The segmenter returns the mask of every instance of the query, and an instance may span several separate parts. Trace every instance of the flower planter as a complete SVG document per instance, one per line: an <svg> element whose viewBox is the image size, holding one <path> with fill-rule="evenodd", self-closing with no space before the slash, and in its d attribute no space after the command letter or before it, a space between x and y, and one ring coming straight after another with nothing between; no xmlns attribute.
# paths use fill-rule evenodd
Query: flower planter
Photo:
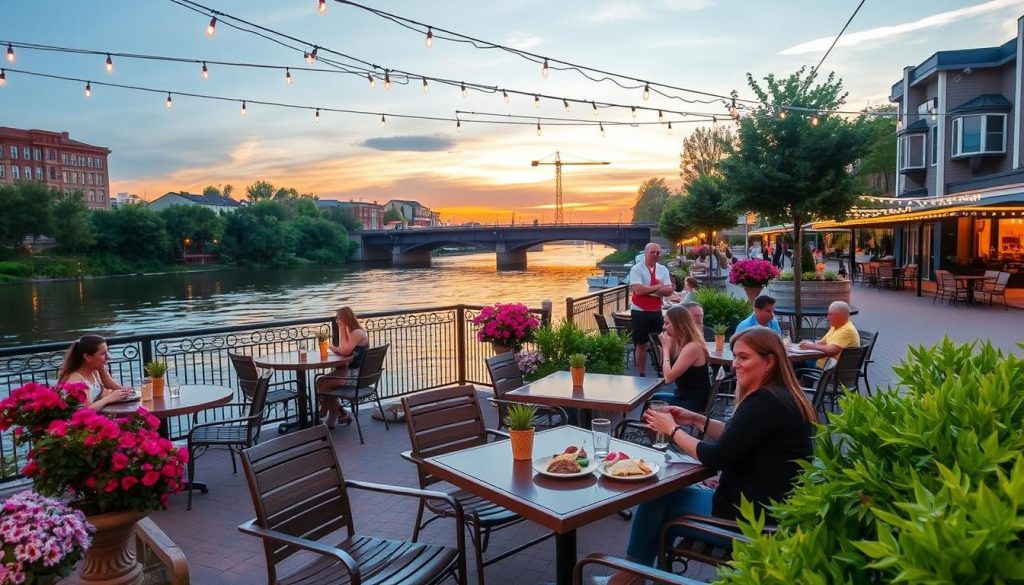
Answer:
<svg viewBox="0 0 1024 585"><path fill-rule="evenodd" d="M752 306L756 299L760 294L763 287L759 286L745 286L743 287L748 299L748 301Z"/></svg>
<svg viewBox="0 0 1024 585"><path fill-rule="evenodd" d="M851 286L851 280L839 280L835 281L801 281L801 304L803 309L813 308L818 309L826 309L833 301L843 301L850 304ZM776 299L777 305L783 307L791 307L795 306L794 282L774 280L768 284L768 294Z"/></svg>
<svg viewBox="0 0 1024 585"><path fill-rule="evenodd" d="M514 349L510 346L508 346L497 343L492 343L492 347L496 356L498 354L511 352Z"/></svg>
<svg viewBox="0 0 1024 585"><path fill-rule="evenodd" d="M87 516L88 522L96 527L91 546L87 551L83 561L76 572L69 578L69 582L84 585L141 585L144 579L143 568L137 559L134 534L135 524L148 514L134 511L119 511Z"/></svg>
<svg viewBox="0 0 1024 585"><path fill-rule="evenodd" d="M583 385L585 374L585 367L571 367L570 371L572 383L574 387L580 387Z"/></svg>
<svg viewBox="0 0 1024 585"><path fill-rule="evenodd" d="M522 430L514 430L510 429L509 431L513 460L531 460L534 440L534 429Z"/></svg>

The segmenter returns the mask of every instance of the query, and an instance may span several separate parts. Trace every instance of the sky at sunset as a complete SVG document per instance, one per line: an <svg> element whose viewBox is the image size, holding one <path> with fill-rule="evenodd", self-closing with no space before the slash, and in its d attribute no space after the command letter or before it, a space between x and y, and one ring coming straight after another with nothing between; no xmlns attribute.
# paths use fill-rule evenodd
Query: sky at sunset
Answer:
<svg viewBox="0 0 1024 585"><path fill-rule="evenodd" d="M546 100L536 109L531 98L474 92L463 98L458 88L433 83L426 94L419 79L371 90L364 76L339 73L323 63L307 65L299 51L220 24L212 38L203 33L211 17L167 0L82 2L70 0L6 0L0 24L0 40L115 53L131 53L300 68L317 67L325 72L293 70L289 86L280 70L209 65L209 79L202 79L199 65L115 57L113 73L104 72L104 55L56 53L19 47L0 93L0 125L70 132L73 139L110 148L111 193L130 192L151 200L169 191L200 192L205 185L234 184L237 198L257 178L329 199L377 201L412 198L441 213L445 221L553 220L554 168L530 166L531 159L552 160L557 150L565 161L609 161L611 165L564 168L566 216L570 222L629 219L637 188L646 178L663 177L675 188L681 142L695 125L676 115L671 136L664 125L611 125L631 121L628 111L604 108L596 119L585 104L575 104L567 115L559 100ZM378 9L491 42L640 79L719 94L750 96L745 73L786 75L803 65L816 64L857 5L857 1L594 0L586 2L437 0L429 2L363 0ZM329 1L326 15L317 15L317 0L196 0L203 5L306 42L381 67L436 77L576 99L725 115L723 103L693 104L654 95L644 103L641 91L588 80L576 71L553 70L543 79L539 65L516 56L438 38L426 49L423 35L354 7ZM1024 1L868 0L822 67L842 77L850 94L847 109L884 104L903 67L920 63L937 51L1000 45L1014 36ZM591 122L587 127L546 125L538 137L535 118L523 125L474 124L478 116L463 113L461 133L453 121L403 120L391 116L382 128L379 113L455 118L457 111L568 118ZM165 107L166 91L373 112L366 116L325 111L317 124L311 111L249 104L243 117L237 101L210 101L176 94L171 110ZM93 80L92 97L83 97L84 83L25 76L11 69ZM161 90L157 94L97 85L101 81ZM638 120L657 121L656 113L646 112ZM606 136L599 134L597 120L606 123Z"/></svg>

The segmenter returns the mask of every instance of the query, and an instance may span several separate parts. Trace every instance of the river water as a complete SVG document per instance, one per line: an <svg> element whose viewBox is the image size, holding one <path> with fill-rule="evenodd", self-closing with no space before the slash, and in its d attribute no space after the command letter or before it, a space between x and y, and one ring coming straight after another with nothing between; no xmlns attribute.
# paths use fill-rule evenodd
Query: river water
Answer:
<svg viewBox="0 0 1024 585"><path fill-rule="evenodd" d="M237 270L116 277L0 286L0 346L68 340L89 332L107 336L150 333L327 315L341 305L350 305L358 312L448 305L461 303L476 304L516 301L538 308L543 299L552 299L554 316L564 315L564 299L588 293L586 275L595 272L595 263L613 250L596 244L546 244L544 250L528 253L528 270L496 272L493 252L437 257L430 268L309 268L282 270Z"/></svg>

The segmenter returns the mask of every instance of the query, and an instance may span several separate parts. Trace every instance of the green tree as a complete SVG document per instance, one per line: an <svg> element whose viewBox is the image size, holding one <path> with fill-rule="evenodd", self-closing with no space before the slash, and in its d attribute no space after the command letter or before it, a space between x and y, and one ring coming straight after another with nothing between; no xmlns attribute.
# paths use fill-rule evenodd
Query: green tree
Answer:
<svg viewBox="0 0 1024 585"><path fill-rule="evenodd" d="M325 212L325 216L330 220L344 227L348 233L364 228L362 222L347 210L339 206L330 208Z"/></svg>
<svg viewBox="0 0 1024 585"><path fill-rule="evenodd" d="M16 184L0 187L0 242L11 245L16 252L28 236L39 236L51 233L53 228L52 203L56 195L41 182L20 182Z"/></svg>
<svg viewBox="0 0 1024 585"><path fill-rule="evenodd" d="M702 127L696 128L692 134L683 141L683 146L680 156L680 175L683 191L693 181L701 176L714 176L719 175L718 165L727 155L729 149L735 140L734 135L727 126L714 125L710 128Z"/></svg>
<svg viewBox="0 0 1024 585"><path fill-rule="evenodd" d="M865 132L867 145L865 154L856 167L856 174L862 181L865 190L884 195L893 195L895 191L895 162L897 154L896 124L895 117L874 114L890 114L895 112L895 106L885 106L865 111L857 120Z"/></svg>
<svg viewBox="0 0 1024 585"><path fill-rule="evenodd" d="M229 184L225 184L221 190L222 193L224 197L231 197L231 195L234 191L234 189L233 185Z"/></svg>
<svg viewBox="0 0 1024 585"><path fill-rule="evenodd" d="M632 210L633 214L632 223L636 224L643 223L657 223L665 206L669 201L672 195L663 178L653 178L644 181L638 190L637 196Z"/></svg>
<svg viewBox="0 0 1024 585"><path fill-rule="evenodd" d="M219 188L215 186L209 185L202 190L202 195L207 196L221 196L222 194Z"/></svg>
<svg viewBox="0 0 1024 585"><path fill-rule="evenodd" d="M207 243L218 240L222 237L224 229L224 219L211 209L196 205L172 205L158 213L164 222L166 231L175 249L184 253L187 239L191 249L203 251Z"/></svg>
<svg viewBox="0 0 1024 585"><path fill-rule="evenodd" d="M91 213L84 201L84 194L79 190L58 195L53 207L54 226L51 233L61 249L72 254L76 254L81 250L89 248L96 243L96 233Z"/></svg>
<svg viewBox="0 0 1024 585"><path fill-rule="evenodd" d="M704 234L703 238L705 242L710 241L712 232L736 226L737 213L732 206L731 200L725 195L723 178L703 175L697 177L689 183L687 194L674 198L666 207L659 221L659 229L664 236L676 241L687 235Z"/></svg>
<svg viewBox="0 0 1024 585"><path fill-rule="evenodd" d="M838 108L846 101L841 82L832 73L823 82L815 84L814 75L805 76L802 69L780 80L771 74L765 77L763 86L747 73L748 83L760 103L751 115L742 119L739 134L739 143L720 165L734 209L758 212L777 223L792 222L795 242L793 264L800 267L804 235L801 226L809 220L821 218L842 219L856 201L859 181L848 171L864 152L864 133L859 125L841 117L816 114ZM801 318L801 274L794 270L796 322ZM789 115L780 116L779 111L788 111Z"/></svg>
<svg viewBox="0 0 1024 585"><path fill-rule="evenodd" d="M275 191L274 186L269 182L261 180L258 180L246 188L246 196L249 201L254 202L269 200L273 198Z"/></svg>
<svg viewBox="0 0 1024 585"><path fill-rule="evenodd" d="M274 201L261 201L227 215L222 244L222 249L237 261L264 264L284 265L288 263L290 254L296 249L296 234L287 224L289 213L282 203Z"/></svg>
<svg viewBox="0 0 1024 585"><path fill-rule="evenodd" d="M115 209L93 212L93 221L97 234L97 244L105 252L131 260L163 263L170 260L170 244L163 220L158 214L144 205L125 205Z"/></svg>
<svg viewBox="0 0 1024 585"><path fill-rule="evenodd" d="M346 260L350 251L349 239L345 229L336 223L322 217L315 217L307 215L298 215L287 224L293 230L296 238L296 252L299 256L320 262L329 263L340 263Z"/></svg>
<svg viewBox="0 0 1024 585"><path fill-rule="evenodd" d="M395 208L391 208L386 211L383 216L382 220L385 225L391 222L397 221L401 222L404 218L399 210Z"/></svg>
<svg viewBox="0 0 1024 585"><path fill-rule="evenodd" d="M296 189L292 188L284 188L282 187L274 192L273 199L278 201L282 201L298 199L300 196Z"/></svg>

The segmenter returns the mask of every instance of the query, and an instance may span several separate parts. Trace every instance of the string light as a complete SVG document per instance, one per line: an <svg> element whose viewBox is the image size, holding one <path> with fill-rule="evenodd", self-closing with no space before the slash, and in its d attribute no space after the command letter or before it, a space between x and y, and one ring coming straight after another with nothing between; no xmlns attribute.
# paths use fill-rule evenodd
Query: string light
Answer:
<svg viewBox="0 0 1024 585"><path fill-rule="evenodd" d="M318 14L322 16L326 14L327 8L327 0L318 0Z"/></svg>
<svg viewBox="0 0 1024 585"><path fill-rule="evenodd" d="M549 59L545 58L543 64L541 73L543 78L548 78L549 74L549 65L548 60ZM9 60L13 61L12 54L12 50L9 49Z"/></svg>
<svg viewBox="0 0 1024 585"><path fill-rule="evenodd" d="M291 76L289 67L288 69L287 67L286 70L285 80L288 85L291 85L293 82L292 76Z"/></svg>
<svg viewBox="0 0 1024 585"><path fill-rule="evenodd" d="M245 100L243 100L242 103L240 113L241 116L245 116L247 113L247 104Z"/></svg>
<svg viewBox="0 0 1024 585"><path fill-rule="evenodd" d="M168 92L165 104L168 109L171 109L173 106L173 102L172 97L170 92Z"/></svg>
<svg viewBox="0 0 1024 585"><path fill-rule="evenodd" d="M670 120L667 125L667 132L669 135L673 134L673 130L672 125Z"/></svg>
<svg viewBox="0 0 1024 585"><path fill-rule="evenodd" d="M461 96L464 98L468 97L468 92L466 87L464 83L460 83L460 88Z"/></svg>
<svg viewBox="0 0 1024 585"><path fill-rule="evenodd" d="M606 136L605 130L603 124L604 123L599 122L599 128L602 139L603 138Z"/></svg>
<svg viewBox="0 0 1024 585"><path fill-rule="evenodd" d="M503 98L503 99L506 104L510 103L510 98L507 92L508 91L502 90Z"/></svg>
<svg viewBox="0 0 1024 585"><path fill-rule="evenodd" d="M664 123L664 116L662 111L660 110L658 110L658 122L660 123Z"/></svg>
<svg viewBox="0 0 1024 585"><path fill-rule="evenodd" d="M7 61L11 63L15 63L15 52L12 44L8 43L6 55Z"/></svg>
<svg viewBox="0 0 1024 585"><path fill-rule="evenodd" d="M779 119L784 121L787 117L788 113L786 109L781 109L778 114Z"/></svg>
<svg viewBox="0 0 1024 585"><path fill-rule="evenodd" d="M385 82L384 87L385 91L389 91L391 88L391 81L388 72L385 72Z"/></svg>
<svg viewBox="0 0 1024 585"><path fill-rule="evenodd" d="M91 97L92 91L90 82L87 82L84 92L85 97L87 98Z"/></svg>
<svg viewBox="0 0 1024 585"><path fill-rule="evenodd" d="M6 82L6 74L4 70L0 68L0 87L4 86Z"/></svg>
<svg viewBox="0 0 1024 585"><path fill-rule="evenodd" d="M534 98L534 104L536 108L539 108L541 104L540 100L539 95L535 95Z"/></svg>
<svg viewBox="0 0 1024 585"><path fill-rule="evenodd" d="M896 128L897 132L902 131L903 127L903 122L902 118L898 118L896 124Z"/></svg>
<svg viewBox="0 0 1024 585"><path fill-rule="evenodd" d="M208 79L209 75L209 73L207 65L205 61L202 63L201 75L204 80Z"/></svg>
<svg viewBox="0 0 1024 585"><path fill-rule="evenodd" d="M599 111L596 105L596 102L592 101L592 112L594 116L598 116L599 115Z"/></svg>
<svg viewBox="0 0 1024 585"><path fill-rule="evenodd" d="M565 99L563 99L564 111L567 113L571 112L570 111L570 106L569 102Z"/></svg>
<svg viewBox="0 0 1024 585"><path fill-rule="evenodd" d="M650 91L649 84L645 83L643 92L642 96L645 101L649 100L650 96Z"/></svg>
<svg viewBox="0 0 1024 585"><path fill-rule="evenodd" d="M206 29L206 35L211 38L215 35L216 31L217 20L216 16L213 16L210 21Z"/></svg>
<svg viewBox="0 0 1024 585"><path fill-rule="evenodd" d="M930 122L934 124L937 120L937 111L935 108L931 108L929 114L930 112Z"/></svg>
<svg viewBox="0 0 1024 585"><path fill-rule="evenodd" d="M536 134L538 137L542 135L542 129L539 120L538 121L536 127Z"/></svg>
<svg viewBox="0 0 1024 585"><path fill-rule="evenodd" d="M317 108L315 113L315 117L314 119L315 123L319 123L321 120L320 110L321 109Z"/></svg>
<svg viewBox="0 0 1024 585"><path fill-rule="evenodd" d="M634 119L638 117L637 109L635 106L631 106L631 115Z"/></svg>
<svg viewBox="0 0 1024 585"><path fill-rule="evenodd" d="M109 75L113 70L113 62L111 57L109 53L108 53L106 57L105 66L106 71Z"/></svg>
<svg viewBox="0 0 1024 585"><path fill-rule="evenodd" d="M737 120L739 116L735 98L733 98L731 104L729 111L731 117Z"/></svg>
<svg viewBox="0 0 1024 585"><path fill-rule="evenodd" d="M431 27L428 27L425 40L425 45L427 49L432 48L433 44L433 35Z"/></svg>
<svg viewBox="0 0 1024 585"><path fill-rule="evenodd" d="M461 120L457 118L457 122L456 129L457 133L461 133L462 129L461 122Z"/></svg>
<svg viewBox="0 0 1024 585"><path fill-rule="evenodd" d="M376 83L374 78L373 77L370 73L367 73L367 78L369 85L370 89L374 89L376 87Z"/></svg>
<svg viewBox="0 0 1024 585"><path fill-rule="evenodd" d="M717 116L712 116L713 127L716 128L718 127L718 123Z"/></svg>
<svg viewBox="0 0 1024 585"><path fill-rule="evenodd" d="M819 118L817 112L816 112L810 117L810 122L812 126L817 126L819 123Z"/></svg>
<svg viewBox="0 0 1024 585"><path fill-rule="evenodd" d="M382 112L380 122L381 123L381 127L385 127L386 125L386 119L384 114Z"/></svg>
<svg viewBox="0 0 1024 585"><path fill-rule="evenodd" d="M426 78L423 78L422 83L423 92L428 94L429 90L429 87L428 82Z"/></svg>

